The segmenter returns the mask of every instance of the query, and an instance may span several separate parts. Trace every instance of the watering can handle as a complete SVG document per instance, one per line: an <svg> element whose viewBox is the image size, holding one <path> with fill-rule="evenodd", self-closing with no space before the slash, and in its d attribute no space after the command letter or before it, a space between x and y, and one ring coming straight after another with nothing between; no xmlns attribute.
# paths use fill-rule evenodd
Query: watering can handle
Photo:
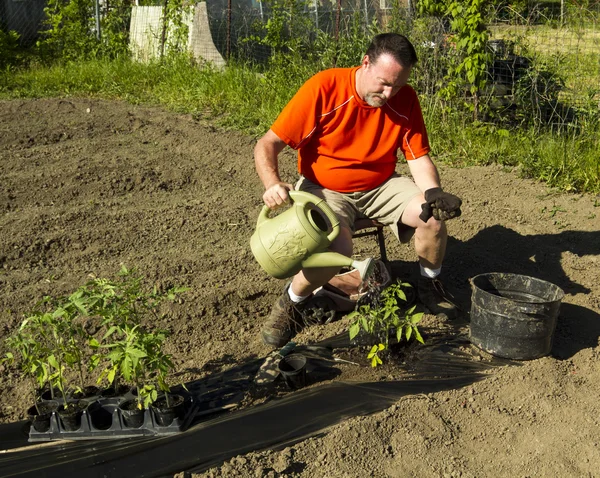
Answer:
<svg viewBox="0 0 600 478"><path fill-rule="evenodd" d="M322 199L312 194L302 191L290 190L289 195L293 202L300 206L304 206L312 203L322 211L330 221L332 227L332 231L327 238L331 242L336 238L339 232L339 220L329 205ZM267 219L268 219L268 215L271 210L268 206L264 205L258 217L257 226Z"/></svg>

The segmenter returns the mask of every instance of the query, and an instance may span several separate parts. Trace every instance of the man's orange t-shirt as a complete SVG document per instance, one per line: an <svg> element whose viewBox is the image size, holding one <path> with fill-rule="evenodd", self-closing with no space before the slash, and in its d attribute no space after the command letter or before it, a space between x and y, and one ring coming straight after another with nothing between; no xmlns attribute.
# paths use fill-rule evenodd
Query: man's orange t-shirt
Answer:
<svg viewBox="0 0 600 478"><path fill-rule="evenodd" d="M288 146L298 150L298 171L310 180L328 189L344 192L353 192L370 190L385 182L395 171L398 148L402 151L407 160L419 158L430 151L426 130L419 102L415 91L407 84L382 107L371 107L358 96L355 83L356 73L359 67L329 69L316 74L303 85L282 111L271 128Z"/></svg>

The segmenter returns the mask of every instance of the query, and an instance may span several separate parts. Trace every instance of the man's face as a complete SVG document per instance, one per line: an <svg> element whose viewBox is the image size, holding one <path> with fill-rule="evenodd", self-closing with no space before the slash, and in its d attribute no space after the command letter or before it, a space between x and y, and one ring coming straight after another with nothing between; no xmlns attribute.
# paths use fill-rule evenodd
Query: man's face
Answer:
<svg viewBox="0 0 600 478"><path fill-rule="evenodd" d="M357 85L359 93L367 104L373 107L381 107L403 87L407 84L411 68L403 68L391 55L385 54L381 54L375 63L371 62L367 54L363 59L362 66L361 84Z"/></svg>

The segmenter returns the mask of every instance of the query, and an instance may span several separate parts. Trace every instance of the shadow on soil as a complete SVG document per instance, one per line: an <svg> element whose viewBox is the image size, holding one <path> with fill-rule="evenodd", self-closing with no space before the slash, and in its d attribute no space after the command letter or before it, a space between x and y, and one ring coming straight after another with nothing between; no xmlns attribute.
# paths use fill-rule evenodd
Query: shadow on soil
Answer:
<svg viewBox="0 0 600 478"><path fill-rule="evenodd" d="M564 252L569 252L581 257L585 255L600 255L600 231L563 231L559 233L524 236L504 226L496 225L478 232L472 239L463 242L450 237L448 242L447 263L444 268L459 270L462 276L462 281L482 273L502 272L527 275L551 282L563 289L566 294L589 293L589 289L583 285L572 281L561 266L561 257Z"/></svg>
<svg viewBox="0 0 600 478"><path fill-rule="evenodd" d="M497 225L482 230L471 239L464 242L449 237L447 269L456 280L453 282L463 284L457 294L461 306L466 310L470 309L469 286L463 282L479 274L494 272L502 272L532 276L552 283L562 288L567 296L562 302L556 331L552 355L559 359L570 358L580 350L597 346L600 335L600 314L581 306L567 303L568 295L588 294L591 290L584 285L572 281L561 265L563 253L568 252L581 257L587 255L600 255L600 231L565 231L555 234L545 234L525 236L505 227ZM459 271L462 277L458 278L453 270Z"/></svg>
<svg viewBox="0 0 600 478"><path fill-rule="evenodd" d="M581 306L567 303L562 303L561 307L551 355L560 360L564 360L572 357L581 350L598 346L598 339L600 336L600 314Z"/></svg>

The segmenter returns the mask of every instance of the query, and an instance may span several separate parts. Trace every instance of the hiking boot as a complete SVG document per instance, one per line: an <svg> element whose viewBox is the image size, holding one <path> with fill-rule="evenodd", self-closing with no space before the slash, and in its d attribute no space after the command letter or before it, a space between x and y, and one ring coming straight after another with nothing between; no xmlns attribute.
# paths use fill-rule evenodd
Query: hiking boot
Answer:
<svg viewBox="0 0 600 478"><path fill-rule="evenodd" d="M449 295L445 290L440 280L436 278L432 279L421 276L418 280L417 286L419 299L431 314L449 319L455 319L458 314L458 307L449 299Z"/></svg>
<svg viewBox="0 0 600 478"><path fill-rule="evenodd" d="M303 311L309 300L308 298L299 303L293 303L288 294L289 283L284 289L283 293L275 303L273 307L270 315L263 327L261 333L264 343L276 347L281 347L287 343L291 338L303 328L305 324L303 316Z"/></svg>

